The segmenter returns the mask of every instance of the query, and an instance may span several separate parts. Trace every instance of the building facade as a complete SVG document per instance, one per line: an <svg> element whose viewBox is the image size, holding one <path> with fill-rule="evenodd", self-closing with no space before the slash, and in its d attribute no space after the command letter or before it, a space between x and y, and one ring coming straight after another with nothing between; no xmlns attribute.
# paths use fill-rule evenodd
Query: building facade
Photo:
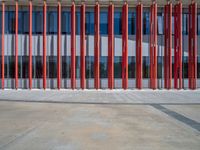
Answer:
<svg viewBox="0 0 200 150"><path fill-rule="evenodd" d="M127 1L113 0L112 2L100 0L83 1L51 0L35 0L31 1L25 0L8 0L0 2L0 53L0 88L3 89L111 89L141 89L145 88L158 89L195 89L200 87L200 8L197 8L200 4L198 0L189 2L188 0L178 2L162 1L157 2L151 1Z"/></svg>

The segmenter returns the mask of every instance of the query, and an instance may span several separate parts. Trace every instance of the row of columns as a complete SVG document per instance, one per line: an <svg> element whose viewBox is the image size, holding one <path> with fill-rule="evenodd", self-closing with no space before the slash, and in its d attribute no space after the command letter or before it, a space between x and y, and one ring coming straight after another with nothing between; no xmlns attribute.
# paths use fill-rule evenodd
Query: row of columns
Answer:
<svg viewBox="0 0 200 150"><path fill-rule="evenodd" d="M189 44L188 50L189 58L188 72L189 74L189 89L196 89L197 71L197 19L197 5L193 0L189 7L189 36L188 40ZM172 76L172 3L169 2L164 8L164 35L165 39L164 52L164 86L167 90L171 88ZM174 88L181 89L182 87L182 3L180 2L174 6L175 31L174 38L174 55L175 59L174 66ZM150 8L150 81L150 88L155 89L157 88L157 5L154 1ZM136 8L136 84L136 88L141 89L142 87L142 21L143 5L139 2ZM126 1L122 8L122 89L128 89L128 4ZM114 89L114 5L111 3L108 7L108 89ZM95 89L100 89L100 69L99 65L100 53L100 36L99 32L100 26L100 7L98 1L94 8L95 16L94 21L95 19L94 27L95 31L94 40L94 85ZM71 9L71 88L76 89L76 18L75 17L76 7L74 2L72 2ZM80 53L81 58L80 77L80 84L82 89L85 89L85 56L86 52L85 37L85 4L83 3L80 8L81 15ZM57 40L57 88L61 89L61 59L60 61L61 53L61 4L58 0L57 11L57 21L58 25ZM47 6L46 1L44 1L43 8L43 88L46 89L46 60L47 44L46 29L47 21L46 23ZM32 1L29 1L29 88L32 89ZM18 89L18 19L15 19L15 88ZM2 53L2 71L1 69L2 77L2 89L4 89L4 40L5 18L5 5L2 1ZM15 5L15 18L18 18L18 3L16 0Z"/></svg>

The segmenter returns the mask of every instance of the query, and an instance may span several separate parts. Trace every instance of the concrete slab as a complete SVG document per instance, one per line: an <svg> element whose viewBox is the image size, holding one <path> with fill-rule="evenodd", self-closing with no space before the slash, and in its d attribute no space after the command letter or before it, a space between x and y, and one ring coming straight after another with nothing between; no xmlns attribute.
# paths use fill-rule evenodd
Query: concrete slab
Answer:
<svg viewBox="0 0 200 150"><path fill-rule="evenodd" d="M139 150L147 149L152 150L178 150L176 149L186 150L190 149L195 150L199 150L200 144L200 90L191 91L187 90L182 90L178 91L174 90L140 90L129 90L125 91L121 90L116 90L112 91L106 90L74 90L45 90L0 90L0 149L11 150L19 149L22 150L36 150L51 149L79 150L102 149L109 150L113 149L118 150L130 150L134 149Z"/></svg>
<svg viewBox="0 0 200 150"><path fill-rule="evenodd" d="M6 102L0 101L0 149L10 150L14 150L18 149L23 150L36 150L48 149L83 150L97 149L101 150L103 149L108 150L112 149L119 150L130 150L134 149L139 150L147 149L152 150L161 150L159 149L173 150L177 149L186 150L190 149L199 150L200 144L200 131L174 118L150 105L123 105L79 104L62 104L48 103ZM197 109L193 109L193 114L200 114L200 105L196 105ZM196 122L200 122L199 118L196 118Z"/></svg>

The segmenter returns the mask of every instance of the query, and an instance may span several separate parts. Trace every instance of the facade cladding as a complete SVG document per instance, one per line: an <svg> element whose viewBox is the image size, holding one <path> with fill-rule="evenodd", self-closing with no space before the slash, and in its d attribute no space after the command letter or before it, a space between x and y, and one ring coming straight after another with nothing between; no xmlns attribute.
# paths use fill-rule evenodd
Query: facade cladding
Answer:
<svg viewBox="0 0 200 150"><path fill-rule="evenodd" d="M181 3L174 4L168 3L160 7L154 2L147 7L143 7L143 3L139 3L134 6L129 6L129 3L125 2L116 8L114 4L102 5L97 2L89 6L83 3L78 5L73 2L68 2L68 5L64 5L59 1L54 5L48 5L46 1L36 5L30 1L25 5L19 4L18 0L11 3L1 2L0 15L0 32L1 36L0 49L0 88L13 89L33 89L43 88L56 89L94 89L113 89L120 88L124 89L131 88L172 89L195 89L200 87L200 9L197 8L197 3L193 1L184 8Z"/></svg>

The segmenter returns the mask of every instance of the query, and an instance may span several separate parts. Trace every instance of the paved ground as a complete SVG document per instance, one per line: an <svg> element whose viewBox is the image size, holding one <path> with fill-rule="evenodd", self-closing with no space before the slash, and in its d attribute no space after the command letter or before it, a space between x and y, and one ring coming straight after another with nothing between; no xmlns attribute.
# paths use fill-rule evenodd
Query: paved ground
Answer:
<svg viewBox="0 0 200 150"><path fill-rule="evenodd" d="M135 149L144 150L148 149L153 150L171 150L175 149L188 150L200 150L200 91L164 91L153 91L149 90L141 91L109 91L105 90L97 91L72 91L68 90L60 91L45 91L35 90L31 91L13 90L0 91L0 149L23 150L47 149L58 150L83 150L98 149L102 150Z"/></svg>

